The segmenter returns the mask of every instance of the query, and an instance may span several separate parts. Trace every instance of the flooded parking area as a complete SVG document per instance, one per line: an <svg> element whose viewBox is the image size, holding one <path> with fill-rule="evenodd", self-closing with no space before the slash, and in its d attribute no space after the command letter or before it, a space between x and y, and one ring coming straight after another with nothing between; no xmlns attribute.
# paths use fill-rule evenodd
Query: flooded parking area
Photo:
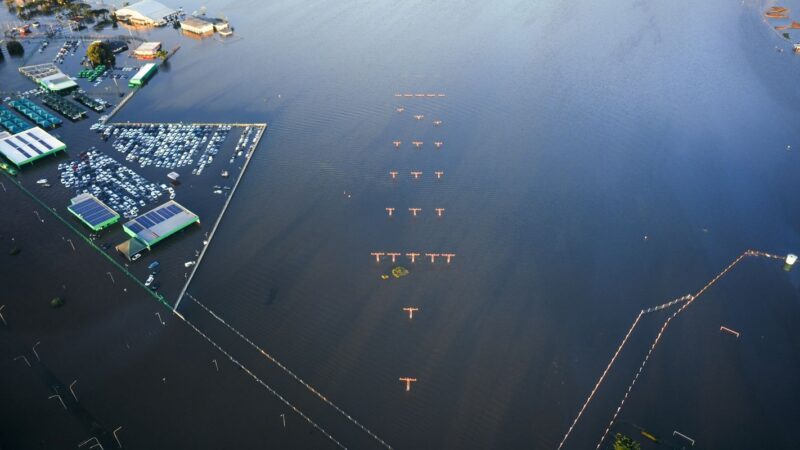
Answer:
<svg viewBox="0 0 800 450"><path fill-rule="evenodd" d="M91 193L117 212L127 218L134 217L139 213L139 209L159 200L165 193L169 193L170 197L174 198L174 189L164 184L159 185L146 179L129 168L123 165L104 153L97 150L92 150L80 153L80 158L66 163L60 163L58 167L61 184L72 191L76 195L83 193Z"/></svg>
<svg viewBox="0 0 800 450"><path fill-rule="evenodd" d="M206 166L211 164L220 151L225 140L231 130L231 126L225 125L220 126L181 124L152 124L140 126L122 125L108 127L103 133L113 138L113 147L125 156L125 160L137 163L140 167L153 166L159 168L174 169L194 165L193 174L200 175Z"/></svg>

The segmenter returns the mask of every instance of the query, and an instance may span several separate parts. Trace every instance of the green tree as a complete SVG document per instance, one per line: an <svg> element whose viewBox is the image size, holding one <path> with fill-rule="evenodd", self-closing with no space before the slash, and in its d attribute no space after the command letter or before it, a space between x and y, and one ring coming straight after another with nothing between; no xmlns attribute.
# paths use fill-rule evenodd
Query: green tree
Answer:
<svg viewBox="0 0 800 450"><path fill-rule="evenodd" d="M613 450L641 450L641 445L629 437L620 433L616 433L613 445Z"/></svg>
<svg viewBox="0 0 800 450"><path fill-rule="evenodd" d="M24 48L20 42L15 40L11 40L6 43L6 47L9 55L14 56L20 56L24 54Z"/></svg>
<svg viewBox="0 0 800 450"><path fill-rule="evenodd" d="M106 66L113 67L115 63L115 57L107 42L99 41L95 41L90 44L87 50L87 57L95 67L100 64L105 64Z"/></svg>

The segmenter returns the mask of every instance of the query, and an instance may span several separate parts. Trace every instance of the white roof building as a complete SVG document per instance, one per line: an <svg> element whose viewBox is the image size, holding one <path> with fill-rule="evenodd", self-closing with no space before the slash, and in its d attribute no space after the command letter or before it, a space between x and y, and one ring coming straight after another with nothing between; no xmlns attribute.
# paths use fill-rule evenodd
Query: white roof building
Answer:
<svg viewBox="0 0 800 450"><path fill-rule="evenodd" d="M155 0L142 0L131 5L116 10L116 16L123 21L128 21L136 25L159 26L166 24L167 20L177 16L178 11L174 10Z"/></svg>
<svg viewBox="0 0 800 450"><path fill-rule="evenodd" d="M41 86L52 92L57 92L78 87L78 85L73 80L63 73L57 73L59 74L50 75L39 79L38 81Z"/></svg>
<svg viewBox="0 0 800 450"><path fill-rule="evenodd" d="M200 35L209 35L214 33L214 25L210 22L203 20L199 18L190 16L181 21L180 24L182 30L193 34Z"/></svg>
<svg viewBox="0 0 800 450"><path fill-rule="evenodd" d="M36 160L43 157L66 149L66 145L45 131L38 127L34 127L16 134L0 139L0 153L13 163L18 167Z"/></svg>
<svg viewBox="0 0 800 450"><path fill-rule="evenodd" d="M134 55L138 57L154 57L158 52L161 48L161 42L144 42L139 47L134 50Z"/></svg>

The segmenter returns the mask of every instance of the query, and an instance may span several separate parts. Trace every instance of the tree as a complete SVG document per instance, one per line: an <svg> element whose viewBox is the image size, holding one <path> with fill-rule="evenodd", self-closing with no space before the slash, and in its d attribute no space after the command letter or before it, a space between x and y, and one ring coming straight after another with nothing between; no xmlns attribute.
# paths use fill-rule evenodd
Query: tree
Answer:
<svg viewBox="0 0 800 450"><path fill-rule="evenodd" d="M641 445L629 437L620 433L616 433L613 445L613 450L641 450Z"/></svg>
<svg viewBox="0 0 800 450"><path fill-rule="evenodd" d="M113 67L115 63L115 57L107 42L99 41L95 41L90 44L87 50L87 57L95 67L96 65L105 64L106 66Z"/></svg>
<svg viewBox="0 0 800 450"><path fill-rule="evenodd" d="M6 47L9 55L14 56L20 56L24 54L24 48L20 42L15 40L11 40L6 43Z"/></svg>

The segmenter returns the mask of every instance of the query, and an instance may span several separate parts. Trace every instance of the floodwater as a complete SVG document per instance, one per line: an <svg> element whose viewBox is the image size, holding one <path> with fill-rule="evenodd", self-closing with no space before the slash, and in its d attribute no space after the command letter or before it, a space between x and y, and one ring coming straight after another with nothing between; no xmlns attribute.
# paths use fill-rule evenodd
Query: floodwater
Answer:
<svg viewBox="0 0 800 450"><path fill-rule="evenodd" d="M275 2L207 1L209 15L226 15L236 29L233 39L190 40L167 28L151 34L182 49L114 120L264 122L270 125L188 291L390 445L399 448L555 448L639 310L696 291L748 247L779 254L800 250L800 208L795 196L800 162L799 60L761 18L763 3L711 1L535 2ZM686 311L669 330L620 417L669 441L674 429L695 438L704 448L734 448L755 441L760 448L788 448L797 418L798 336L792 332L800 316L797 272L785 273L777 261L746 261ZM594 448L664 317L638 333L619 366L567 443L567 448ZM333 435L354 448L379 444L301 390L288 397ZM407 278L380 280L392 266L369 256L376 251L456 253L452 264L416 262ZM179 310L192 320L214 326L209 314L185 298ZM718 331L720 324L744 331L734 345ZM445 93L445 98L395 98L403 92ZM277 387L294 383L277 370L270 378ZM406 376L419 379L407 393L397 378ZM408 305L421 308L411 322L401 309ZM246 343L229 338L229 345L247 353ZM410 206L424 209L416 219L405 212ZM409 171L422 170L423 180L412 182ZM416 139L426 142L420 151L409 146ZM387 218L385 207L398 208L394 218Z"/></svg>

